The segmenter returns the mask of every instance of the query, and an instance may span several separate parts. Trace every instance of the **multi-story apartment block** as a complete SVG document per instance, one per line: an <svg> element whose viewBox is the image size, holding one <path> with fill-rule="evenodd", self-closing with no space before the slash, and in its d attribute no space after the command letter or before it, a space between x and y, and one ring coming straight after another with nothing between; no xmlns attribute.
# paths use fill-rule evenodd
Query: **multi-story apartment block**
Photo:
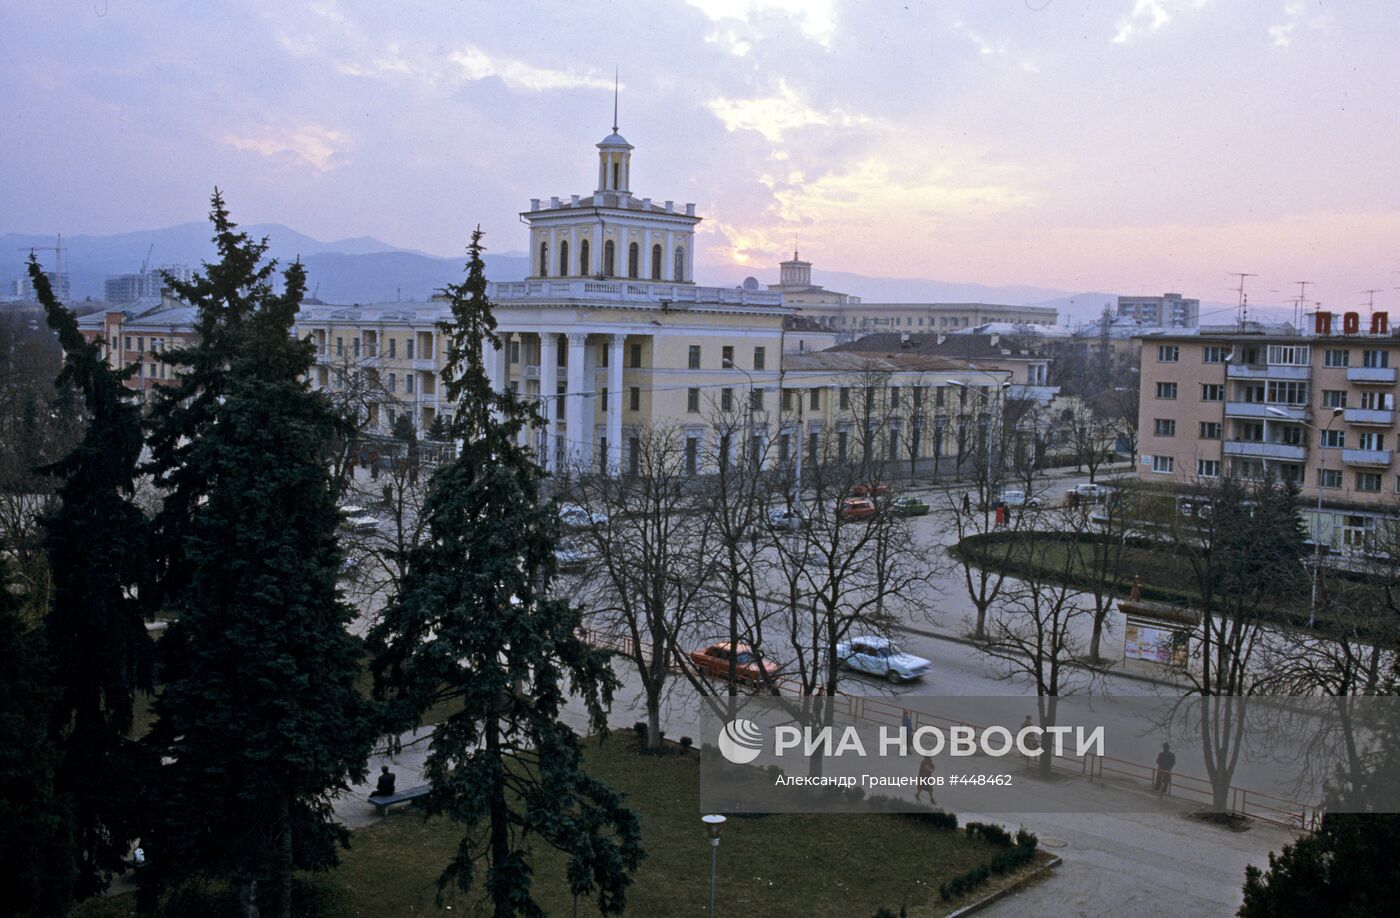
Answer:
<svg viewBox="0 0 1400 918"><path fill-rule="evenodd" d="M167 277L188 282L193 273L189 265L174 264L157 267L137 273L108 276L104 281L104 300L110 304L125 304L145 298L159 298L168 284Z"/></svg>
<svg viewBox="0 0 1400 918"><path fill-rule="evenodd" d="M1140 325L1179 328L1195 327L1199 325L1200 303L1198 299L1183 298L1180 294L1168 292L1160 296L1119 296L1117 300L1117 316Z"/></svg>
<svg viewBox="0 0 1400 918"><path fill-rule="evenodd" d="M1352 313L1338 329L1327 312L1316 314L1312 333L1240 331L1234 326L1152 334L1142 340L1138 476L1144 480L1182 483L1229 474L1252 480L1270 472L1299 486L1310 531L1337 550L1364 545L1379 518L1394 516L1400 505L1400 468L1395 463L1397 369L1400 365L1400 337L1390 334L1386 313L1375 313L1367 333ZM1324 506L1320 514L1313 505L1320 497Z"/></svg>

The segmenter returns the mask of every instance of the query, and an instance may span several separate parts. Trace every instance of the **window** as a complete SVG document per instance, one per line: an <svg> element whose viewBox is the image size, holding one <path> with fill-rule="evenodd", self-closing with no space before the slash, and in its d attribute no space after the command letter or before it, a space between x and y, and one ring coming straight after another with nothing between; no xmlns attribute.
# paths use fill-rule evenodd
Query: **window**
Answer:
<svg viewBox="0 0 1400 918"><path fill-rule="evenodd" d="M1326 408L1346 408L1347 404L1347 392L1344 390L1323 390L1322 395L1322 405Z"/></svg>
<svg viewBox="0 0 1400 918"><path fill-rule="evenodd" d="M405 339L405 359L413 359L415 346L413 339Z"/></svg>
<svg viewBox="0 0 1400 918"><path fill-rule="evenodd" d="M651 253L651 265L650 276L652 280L662 280L662 266L663 258L661 245L657 244L652 246Z"/></svg>
<svg viewBox="0 0 1400 918"><path fill-rule="evenodd" d="M354 357L358 358L361 353L361 339L357 337L352 341Z"/></svg>
<svg viewBox="0 0 1400 918"><path fill-rule="evenodd" d="M750 390L750 409L753 411L761 411L763 408L763 389L754 388Z"/></svg>
<svg viewBox="0 0 1400 918"><path fill-rule="evenodd" d="M388 375L387 391L391 393L396 392L396 374L391 372Z"/></svg>
<svg viewBox="0 0 1400 918"><path fill-rule="evenodd" d="M1177 398L1177 383L1173 382L1158 382L1155 389L1156 393L1156 398L1160 399L1173 400Z"/></svg>
<svg viewBox="0 0 1400 918"><path fill-rule="evenodd" d="M687 389L687 411L691 413L698 413L700 409L700 390L697 386Z"/></svg>
<svg viewBox="0 0 1400 918"><path fill-rule="evenodd" d="M755 371L765 370L766 366L766 348L762 346L757 346L754 348L753 367Z"/></svg>
<svg viewBox="0 0 1400 918"><path fill-rule="evenodd" d="M1175 345L1159 345L1157 349L1157 356L1158 362L1167 363L1174 363L1179 361L1179 347Z"/></svg>
<svg viewBox="0 0 1400 918"><path fill-rule="evenodd" d="M1204 478L1218 478L1220 475L1220 460L1199 459L1197 463L1197 476Z"/></svg>
<svg viewBox="0 0 1400 918"><path fill-rule="evenodd" d="M569 249L567 240L560 241L559 258L559 265L558 276L567 276L569 272Z"/></svg>
<svg viewBox="0 0 1400 918"><path fill-rule="evenodd" d="M599 347L599 366L606 369L609 365L610 356L609 358L610 345L604 344Z"/></svg>
<svg viewBox="0 0 1400 918"><path fill-rule="evenodd" d="M678 282L683 282L685 273L685 255L683 247L676 247L674 254L674 266L673 279Z"/></svg>
<svg viewBox="0 0 1400 918"><path fill-rule="evenodd" d="M935 389L935 407L944 407L945 403L945 386L937 386Z"/></svg>
<svg viewBox="0 0 1400 918"><path fill-rule="evenodd" d="M783 389L781 396L781 406L783 411L788 411L792 410L793 397L793 390L789 389Z"/></svg>
<svg viewBox="0 0 1400 918"><path fill-rule="evenodd" d="M698 345L690 345L688 352L688 369L700 369L701 363L701 347Z"/></svg>
<svg viewBox="0 0 1400 918"><path fill-rule="evenodd" d="M847 461L848 452L849 436L847 431L840 431L838 434L838 461L843 462Z"/></svg>
<svg viewBox="0 0 1400 918"><path fill-rule="evenodd" d="M632 386L629 390L630 411L640 411L641 405L641 391L640 387Z"/></svg>
<svg viewBox="0 0 1400 918"><path fill-rule="evenodd" d="M640 264L639 266L640 254L639 245L634 242L629 244L628 253L628 277L632 279L639 278Z"/></svg>
<svg viewBox="0 0 1400 918"><path fill-rule="evenodd" d="M1299 366L1309 366L1311 362L1311 347L1294 345L1269 345L1267 349L1267 364L1272 365Z"/></svg>
<svg viewBox="0 0 1400 918"><path fill-rule="evenodd" d="M1320 488L1341 488L1343 483L1343 474L1341 470L1331 469L1320 469L1318 475L1318 483Z"/></svg>
<svg viewBox="0 0 1400 918"><path fill-rule="evenodd" d="M1217 345L1211 345L1203 347L1202 356L1202 362L1208 364L1220 364L1224 362L1226 352L1224 347Z"/></svg>
<svg viewBox="0 0 1400 918"><path fill-rule="evenodd" d="M1152 463L1153 472L1158 473L1170 473L1174 471L1174 458L1170 456L1153 456Z"/></svg>
<svg viewBox="0 0 1400 918"><path fill-rule="evenodd" d="M336 342L335 353L338 355L343 355L344 351L343 342L343 337L336 337ZM127 349L130 349L130 340L128 337L127 342Z"/></svg>
<svg viewBox="0 0 1400 918"><path fill-rule="evenodd" d="M615 244L613 240L607 240L604 245L603 266L603 274L610 277L616 275L615 266Z"/></svg>
<svg viewBox="0 0 1400 918"><path fill-rule="evenodd" d="M1389 364L1389 354L1388 350L1371 349L1363 351L1363 367L1368 368L1388 368Z"/></svg>
<svg viewBox="0 0 1400 918"><path fill-rule="evenodd" d="M698 469L698 446L699 442L698 437L692 436L686 437L685 454L685 466L687 475L692 476L696 476Z"/></svg>
<svg viewBox="0 0 1400 918"><path fill-rule="evenodd" d="M414 392L415 386L415 380L414 376L410 374L405 376L404 382L405 384L405 392L411 394Z"/></svg>
<svg viewBox="0 0 1400 918"><path fill-rule="evenodd" d="M1349 366L1349 350L1343 349L1326 349L1324 356L1324 365L1327 367L1338 367L1343 368Z"/></svg>
<svg viewBox="0 0 1400 918"><path fill-rule="evenodd" d="M1358 472L1356 475L1356 490L1360 492L1365 492L1372 493L1381 491L1381 474L1370 472Z"/></svg>
<svg viewBox="0 0 1400 918"><path fill-rule="evenodd" d="M517 339L510 342L509 359L509 363L517 365L520 361L520 343ZM392 338L391 343L392 346Z"/></svg>
<svg viewBox="0 0 1400 918"><path fill-rule="evenodd" d="M1242 422L1236 422L1236 434L1235 439L1247 442L1262 442L1264 439L1264 425L1259 422L1244 421Z"/></svg>
<svg viewBox="0 0 1400 918"><path fill-rule="evenodd" d="M809 408L815 411L820 409L820 400L821 390L817 388L812 388L810 392Z"/></svg>
<svg viewBox="0 0 1400 918"><path fill-rule="evenodd" d="M1267 401L1276 404L1282 404L1299 406L1308 404L1309 399L1308 384L1304 382L1290 382L1270 381L1267 385Z"/></svg>
<svg viewBox="0 0 1400 918"><path fill-rule="evenodd" d="M721 393L720 406L722 411L730 411L733 407L733 392L732 388L722 388Z"/></svg>
<svg viewBox="0 0 1400 918"><path fill-rule="evenodd" d="M1360 393L1360 408L1368 410L1394 410L1394 396L1390 393L1374 391L1365 391Z"/></svg>
<svg viewBox="0 0 1400 918"><path fill-rule="evenodd" d="M1364 450L1384 450L1384 434L1375 432L1362 432L1358 434L1358 448Z"/></svg>
<svg viewBox="0 0 1400 918"><path fill-rule="evenodd" d="M138 336L137 341L137 351L145 353L145 341L144 336Z"/></svg>
<svg viewBox="0 0 1400 918"><path fill-rule="evenodd" d="M132 336L125 336L125 350L130 351L132 350Z"/></svg>
<svg viewBox="0 0 1400 918"><path fill-rule="evenodd" d="M1174 437L1176 430L1176 421L1173 419L1154 419L1154 435L1161 437Z"/></svg>
<svg viewBox="0 0 1400 918"><path fill-rule="evenodd" d="M730 366L734 365L734 350L733 346L722 346L722 355L721 366Z"/></svg>
<svg viewBox="0 0 1400 918"><path fill-rule="evenodd" d="M889 407L898 409L900 401L901 393L900 387L891 387L889 390Z"/></svg>
<svg viewBox="0 0 1400 918"><path fill-rule="evenodd" d="M580 242L579 267L579 274L586 277L590 271L589 257L590 255L590 244L589 240L585 239Z"/></svg>
<svg viewBox="0 0 1400 918"><path fill-rule="evenodd" d="M1199 438L1209 440L1217 440L1221 439L1222 429L1221 423L1217 422L1200 422L1199 429Z"/></svg>
<svg viewBox="0 0 1400 918"><path fill-rule="evenodd" d="M848 410L850 406L850 388L842 386L839 391L839 408L842 410Z"/></svg>
<svg viewBox="0 0 1400 918"><path fill-rule="evenodd" d="M548 242L541 242L539 248L539 268L538 273L540 277L548 276Z"/></svg>
<svg viewBox="0 0 1400 918"><path fill-rule="evenodd" d="M391 338L388 341L388 355L391 359L396 357L396 349L397 339Z"/></svg>
<svg viewBox="0 0 1400 918"><path fill-rule="evenodd" d="M1322 430L1320 433L1320 447L1325 448L1345 448L1345 433L1341 430Z"/></svg>
<svg viewBox="0 0 1400 918"><path fill-rule="evenodd" d="M808 439L808 461L813 464L817 463L819 454L819 433L815 432L810 432Z"/></svg>
<svg viewBox="0 0 1400 918"><path fill-rule="evenodd" d="M630 367L636 369L640 369L642 365L642 345L639 343L632 343L630 346Z"/></svg>

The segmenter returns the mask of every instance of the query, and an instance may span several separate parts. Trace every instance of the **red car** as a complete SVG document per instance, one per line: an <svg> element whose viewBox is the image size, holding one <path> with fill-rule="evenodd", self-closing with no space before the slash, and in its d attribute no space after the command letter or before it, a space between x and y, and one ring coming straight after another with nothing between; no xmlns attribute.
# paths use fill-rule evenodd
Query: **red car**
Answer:
<svg viewBox="0 0 1400 918"><path fill-rule="evenodd" d="M865 497L844 498L839 504L837 510L838 517L844 520L854 521L870 519L876 515L877 509L872 499Z"/></svg>
<svg viewBox="0 0 1400 918"><path fill-rule="evenodd" d="M873 497L890 495L891 491L889 484L877 481L873 481L868 483L858 484L853 487L851 491L852 495L859 497Z"/></svg>
<svg viewBox="0 0 1400 918"><path fill-rule="evenodd" d="M728 679L731 655L735 658L736 676L739 682L755 685L778 676L778 667L774 664L756 657L750 646L745 644L733 645L724 641L690 653L690 658L702 674L724 679Z"/></svg>

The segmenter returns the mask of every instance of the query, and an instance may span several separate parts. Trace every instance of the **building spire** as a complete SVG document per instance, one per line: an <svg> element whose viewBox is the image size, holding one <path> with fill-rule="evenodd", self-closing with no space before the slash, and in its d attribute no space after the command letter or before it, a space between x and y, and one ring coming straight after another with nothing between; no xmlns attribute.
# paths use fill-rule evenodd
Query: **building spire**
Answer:
<svg viewBox="0 0 1400 918"><path fill-rule="evenodd" d="M618 131L618 69L615 64L614 110L612 130L615 135Z"/></svg>

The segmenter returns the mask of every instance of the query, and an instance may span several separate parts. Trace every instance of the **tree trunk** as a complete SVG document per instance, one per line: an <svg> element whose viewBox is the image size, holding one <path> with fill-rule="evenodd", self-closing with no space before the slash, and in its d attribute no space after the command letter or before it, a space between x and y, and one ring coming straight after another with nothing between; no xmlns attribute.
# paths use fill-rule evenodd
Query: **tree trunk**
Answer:
<svg viewBox="0 0 1400 918"><path fill-rule="evenodd" d="M279 836L277 840L278 849L277 854L276 900L271 911L280 918L292 918L292 886L294 865L292 827L289 801L284 794L278 805Z"/></svg>
<svg viewBox="0 0 1400 918"><path fill-rule="evenodd" d="M511 918L515 913L511 904L512 900L511 891L498 889L491 876L492 871L503 866L509 858L509 815L503 782L498 778L489 791L489 832L490 866L486 879L487 888L492 891L495 918ZM490 761L501 761L500 750L499 723L493 710L488 715L486 723L486 747Z"/></svg>

